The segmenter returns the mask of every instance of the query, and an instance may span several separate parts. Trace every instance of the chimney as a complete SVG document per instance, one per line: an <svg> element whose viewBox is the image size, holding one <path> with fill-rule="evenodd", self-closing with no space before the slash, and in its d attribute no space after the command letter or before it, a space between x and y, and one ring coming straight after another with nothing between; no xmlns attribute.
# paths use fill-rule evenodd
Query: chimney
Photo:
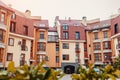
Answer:
<svg viewBox="0 0 120 80"><path fill-rule="evenodd" d="M82 18L82 24L86 26L87 26L87 18L88 17L84 16Z"/></svg>
<svg viewBox="0 0 120 80"><path fill-rule="evenodd" d="M71 17L69 17L68 20L71 21Z"/></svg>
<svg viewBox="0 0 120 80"><path fill-rule="evenodd" d="M8 4L8 8L9 6L11 9L12 5L13 4Z"/></svg>
<svg viewBox="0 0 120 80"><path fill-rule="evenodd" d="M26 16L29 16L27 17L31 16L31 11L30 10L26 10L25 12Z"/></svg>
<svg viewBox="0 0 120 80"><path fill-rule="evenodd" d="M55 18L55 22L57 20L59 20L59 16L56 16Z"/></svg>
<svg viewBox="0 0 120 80"><path fill-rule="evenodd" d="M120 7L118 10L118 14L120 14Z"/></svg>

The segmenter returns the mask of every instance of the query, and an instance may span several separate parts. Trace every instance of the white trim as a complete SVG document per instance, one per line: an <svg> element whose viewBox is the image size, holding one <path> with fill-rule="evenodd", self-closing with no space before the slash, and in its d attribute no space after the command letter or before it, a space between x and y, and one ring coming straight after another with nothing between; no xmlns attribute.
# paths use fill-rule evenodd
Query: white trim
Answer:
<svg viewBox="0 0 120 80"><path fill-rule="evenodd" d="M112 50L110 49L108 50L103 50L103 53L112 52Z"/></svg>
<svg viewBox="0 0 120 80"><path fill-rule="evenodd" d="M103 38L102 40L103 42L106 41L111 41L111 38Z"/></svg>
<svg viewBox="0 0 120 80"><path fill-rule="evenodd" d="M12 33L10 31L9 35L16 36L17 37L24 38L32 40L34 40L34 38L32 37L30 37L18 34Z"/></svg>
<svg viewBox="0 0 120 80"><path fill-rule="evenodd" d="M45 39L38 39L37 42L47 42L47 40Z"/></svg>
<svg viewBox="0 0 120 80"><path fill-rule="evenodd" d="M94 50L93 53L102 53L102 50Z"/></svg>
<svg viewBox="0 0 120 80"><path fill-rule="evenodd" d="M91 32L96 33L94 32L99 32L99 30L94 30Z"/></svg>
<svg viewBox="0 0 120 80"><path fill-rule="evenodd" d="M106 28L102 29L102 31L108 31L109 29L110 28Z"/></svg>
<svg viewBox="0 0 120 80"><path fill-rule="evenodd" d="M45 51L39 51L35 54L47 54L47 52Z"/></svg>
<svg viewBox="0 0 120 80"><path fill-rule="evenodd" d="M112 38L116 38L114 37L120 36L120 33L117 34L110 37Z"/></svg>
<svg viewBox="0 0 120 80"><path fill-rule="evenodd" d="M58 41L65 42L87 42L84 40L60 40Z"/></svg>

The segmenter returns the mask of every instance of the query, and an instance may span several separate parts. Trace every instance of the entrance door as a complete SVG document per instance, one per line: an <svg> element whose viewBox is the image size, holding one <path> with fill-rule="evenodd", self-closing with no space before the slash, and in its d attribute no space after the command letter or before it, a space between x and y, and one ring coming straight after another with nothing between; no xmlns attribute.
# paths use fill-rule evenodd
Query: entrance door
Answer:
<svg viewBox="0 0 120 80"><path fill-rule="evenodd" d="M68 65L64 67L64 73L69 74L71 74L75 72L75 67L71 65Z"/></svg>

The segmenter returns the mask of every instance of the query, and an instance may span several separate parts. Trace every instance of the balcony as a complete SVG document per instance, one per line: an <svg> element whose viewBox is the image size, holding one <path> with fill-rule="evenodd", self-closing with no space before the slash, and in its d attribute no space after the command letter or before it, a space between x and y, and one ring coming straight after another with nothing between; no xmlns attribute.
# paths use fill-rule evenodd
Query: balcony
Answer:
<svg viewBox="0 0 120 80"><path fill-rule="evenodd" d="M0 43L0 48L5 48L5 44L4 43Z"/></svg>
<svg viewBox="0 0 120 80"><path fill-rule="evenodd" d="M5 30L7 30L7 26L1 22L0 23L0 29L7 31Z"/></svg>
<svg viewBox="0 0 120 80"><path fill-rule="evenodd" d="M80 48L75 48L75 52L77 53L80 53Z"/></svg>
<svg viewBox="0 0 120 80"><path fill-rule="evenodd" d="M103 65L103 62L101 61L95 61L94 64L97 65Z"/></svg>
<svg viewBox="0 0 120 80"><path fill-rule="evenodd" d="M48 36L48 42L55 42L59 39L58 38L57 36Z"/></svg>
<svg viewBox="0 0 120 80"><path fill-rule="evenodd" d="M46 42L48 41L44 38L40 38L36 41L39 42Z"/></svg>

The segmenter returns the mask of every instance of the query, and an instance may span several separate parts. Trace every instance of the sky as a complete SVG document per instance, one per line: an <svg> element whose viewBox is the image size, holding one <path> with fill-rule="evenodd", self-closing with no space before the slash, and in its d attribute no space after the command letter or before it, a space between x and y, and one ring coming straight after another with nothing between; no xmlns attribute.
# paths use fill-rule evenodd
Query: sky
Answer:
<svg viewBox="0 0 120 80"><path fill-rule="evenodd" d="M8 4L12 4L12 8L14 8L20 11L25 12L26 9L27 11L27 9L31 11L32 16L41 16L43 20L44 19L48 19L49 21L50 26L53 26L54 22L55 16L59 16L61 20L62 19L66 19L64 18L69 19L67 18L71 17L71 19L77 19L81 20L83 16L86 16L88 20L98 18L104 19L109 18L109 16L117 13L119 8L120 8L120 0L1 0L5 3Z"/></svg>

